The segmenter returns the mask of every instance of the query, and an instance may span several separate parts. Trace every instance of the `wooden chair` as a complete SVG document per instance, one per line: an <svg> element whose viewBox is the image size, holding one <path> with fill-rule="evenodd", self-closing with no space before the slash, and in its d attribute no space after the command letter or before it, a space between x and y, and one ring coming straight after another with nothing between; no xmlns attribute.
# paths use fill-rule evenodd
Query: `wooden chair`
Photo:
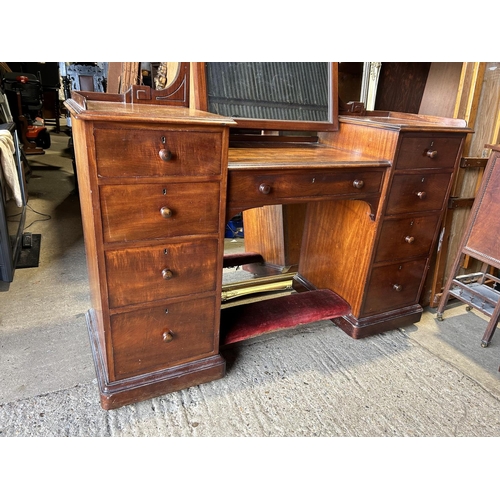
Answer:
<svg viewBox="0 0 500 500"><path fill-rule="evenodd" d="M443 312L450 297L456 298L467 305L467 309L475 308L490 318L489 322L481 342L481 347L487 347L490 343L498 324L500 313L500 293L497 289L500 285L500 280L496 275L500 265L499 223L500 219L500 197L497 192L500 184L500 145L485 145L493 151L487 163L481 185L475 199L464 235L445 286L437 311L437 320L443 320ZM481 272L457 276L465 256L469 256L482 262Z"/></svg>

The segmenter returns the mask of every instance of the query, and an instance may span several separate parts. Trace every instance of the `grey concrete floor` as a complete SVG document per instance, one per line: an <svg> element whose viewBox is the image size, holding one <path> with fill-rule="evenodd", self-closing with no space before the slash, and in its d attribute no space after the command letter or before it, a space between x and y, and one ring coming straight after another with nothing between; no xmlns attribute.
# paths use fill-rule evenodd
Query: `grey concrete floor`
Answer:
<svg viewBox="0 0 500 500"><path fill-rule="evenodd" d="M74 180L71 161L64 150L69 139L66 135L52 133L53 146L41 157L29 157L33 173L28 185L30 198L26 224L31 232L42 235L40 262L37 268L18 269L12 284L0 287L0 437L266 437L271 438L284 437L500 437L500 334L486 350L479 345L488 319L475 311L467 312L461 304L450 304L443 322L437 322L433 309L426 310L420 323L361 340L353 340L327 320L261 337L226 350L227 374L224 379L111 411L101 410L84 316L89 306L89 293L78 196L74 192ZM328 442L327 447L337 447L347 453L340 442ZM241 246L241 241L229 241L228 248Z"/></svg>

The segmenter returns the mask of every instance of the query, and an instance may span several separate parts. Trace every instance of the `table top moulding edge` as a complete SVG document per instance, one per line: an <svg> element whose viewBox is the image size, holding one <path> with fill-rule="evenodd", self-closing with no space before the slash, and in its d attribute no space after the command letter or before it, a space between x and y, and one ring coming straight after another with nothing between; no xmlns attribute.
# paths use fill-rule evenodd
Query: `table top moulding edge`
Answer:
<svg viewBox="0 0 500 500"><path fill-rule="evenodd" d="M317 145L312 148L308 146L279 149L280 154L276 156L276 151L268 147L260 148L229 148L228 170L244 170L263 169L268 170L317 168L321 169L370 168L385 168L390 166L391 162L386 159L357 152L349 151L323 145Z"/></svg>
<svg viewBox="0 0 500 500"><path fill-rule="evenodd" d="M467 122L461 119L406 113L376 111L370 112L363 116L353 116L341 115L339 118L340 122L362 124L367 126L388 128L396 130L413 131L426 131L431 130L434 132L447 132L454 131L473 132L473 130L467 126Z"/></svg>
<svg viewBox="0 0 500 500"><path fill-rule="evenodd" d="M77 119L93 121L105 121L136 122L162 123L167 122L182 125L190 124L232 126L236 124L231 118L190 108L165 106L149 104L126 103L118 98L122 97L117 94L87 93L73 91L70 99L66 100L64 104Z"/></svg>

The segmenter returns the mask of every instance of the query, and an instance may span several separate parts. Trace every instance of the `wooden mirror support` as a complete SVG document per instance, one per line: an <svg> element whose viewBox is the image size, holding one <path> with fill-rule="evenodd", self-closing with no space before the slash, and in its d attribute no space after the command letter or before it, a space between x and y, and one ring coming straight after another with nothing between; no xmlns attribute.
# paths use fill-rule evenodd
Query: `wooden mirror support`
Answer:
<svg viewBox="0 0 500 500"><path fill-rule="evenodd" d="M174 80L167 88L160 90L156 90L148 86L140 85L132 85L124 95L126 103L150 104L189 107L190 73L190 63L184 62L179 64L178 70Z"/></svg>

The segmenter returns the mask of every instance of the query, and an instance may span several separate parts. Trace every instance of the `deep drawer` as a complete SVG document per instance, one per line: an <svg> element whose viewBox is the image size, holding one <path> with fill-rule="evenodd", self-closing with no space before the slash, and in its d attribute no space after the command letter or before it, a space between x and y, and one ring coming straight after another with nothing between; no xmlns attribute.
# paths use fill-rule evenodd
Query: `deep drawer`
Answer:
<svg viewBox="0 0 500 500"><path fill-rule="evenodd" d="M386 214L390 215L402 213L426 211L441 210L445 201L445 196L448 190L451 174L449 173L421 173L423 174L395 175L393 181L390 191Z"/></svg>
<svg viewBox="0 0 500 500"><path fill-rule="evenodd" d="M102 177L153 176L203 176L221 174L221 135L216 133L202 132L170 131L135 129L103 129L97 128L94 132L98 175Z"/></svg>
<svg viewBox="0 0 500 500"><path fill-rule="evenodd" d="M109 304L111 308L163 299L167 299L197 293L215 290L217 262L217 239L192 242L150 246L149 247L122 249L105 252L108 282Z"/></svg>
<svg viewBox="0 0 500 500"><path fill-rule="evenodd" d="M205 298L200 300L180 302L160 307L149 307L143 310L119 314L111 316L111 333L116 380L156 371L201 358L216 351L215 341L217 337L214 333L215 325L215 298Z"/></svg>
<svg viewBox="0 0 500 500"><path fill-rule="evenodd" d="M417 304L419 299L418 293L425 266L426 259L420 259L420 260L398 264L393 264L374 268L369 282L367 295L363 309L363 314L373 314L412 305Z"/></svg>
<svg viewBox="0 0 500 500"><path fill-rule="evenodd" d="M437 223L439 219L439 214L435 214L430 216L399 219L391 219L385 220L383 224L375 258L375 262L404 259L410 257L427 256L435 234Z"/></svg>
<svg viewBox="0 0 500 500"><path fill-rule="evenodd" d="M110 185L100 186L100 193L104 241L109 242L154 239L191 234L212 234L218 232L219 222L219 196L220 192L219 183L208 182L206 183L183 183Z"/></svg>
<svg viewBox="0 0 500 500"><path fill-rule="evenodd" d="M404 137L401 143L399 153L396 160L396 169L415 169L438 168L453 168L458 154L462 139L456 136L441 136L429 135L427 136L418 135Z"/></svg>
<svg viewBox="0 0 500 500"><path fill-rule="evenodd" d="M242 171L230 171L228 182L228 198L242 206L257 206L295 199L300 200L311 200L325 198L330 198L334 196L354 198L379 193L383 177L383 171L361 172L339 172L334 170L326 171L289 171L285 173L277 171L273 173L246 170Z"/></svg>

